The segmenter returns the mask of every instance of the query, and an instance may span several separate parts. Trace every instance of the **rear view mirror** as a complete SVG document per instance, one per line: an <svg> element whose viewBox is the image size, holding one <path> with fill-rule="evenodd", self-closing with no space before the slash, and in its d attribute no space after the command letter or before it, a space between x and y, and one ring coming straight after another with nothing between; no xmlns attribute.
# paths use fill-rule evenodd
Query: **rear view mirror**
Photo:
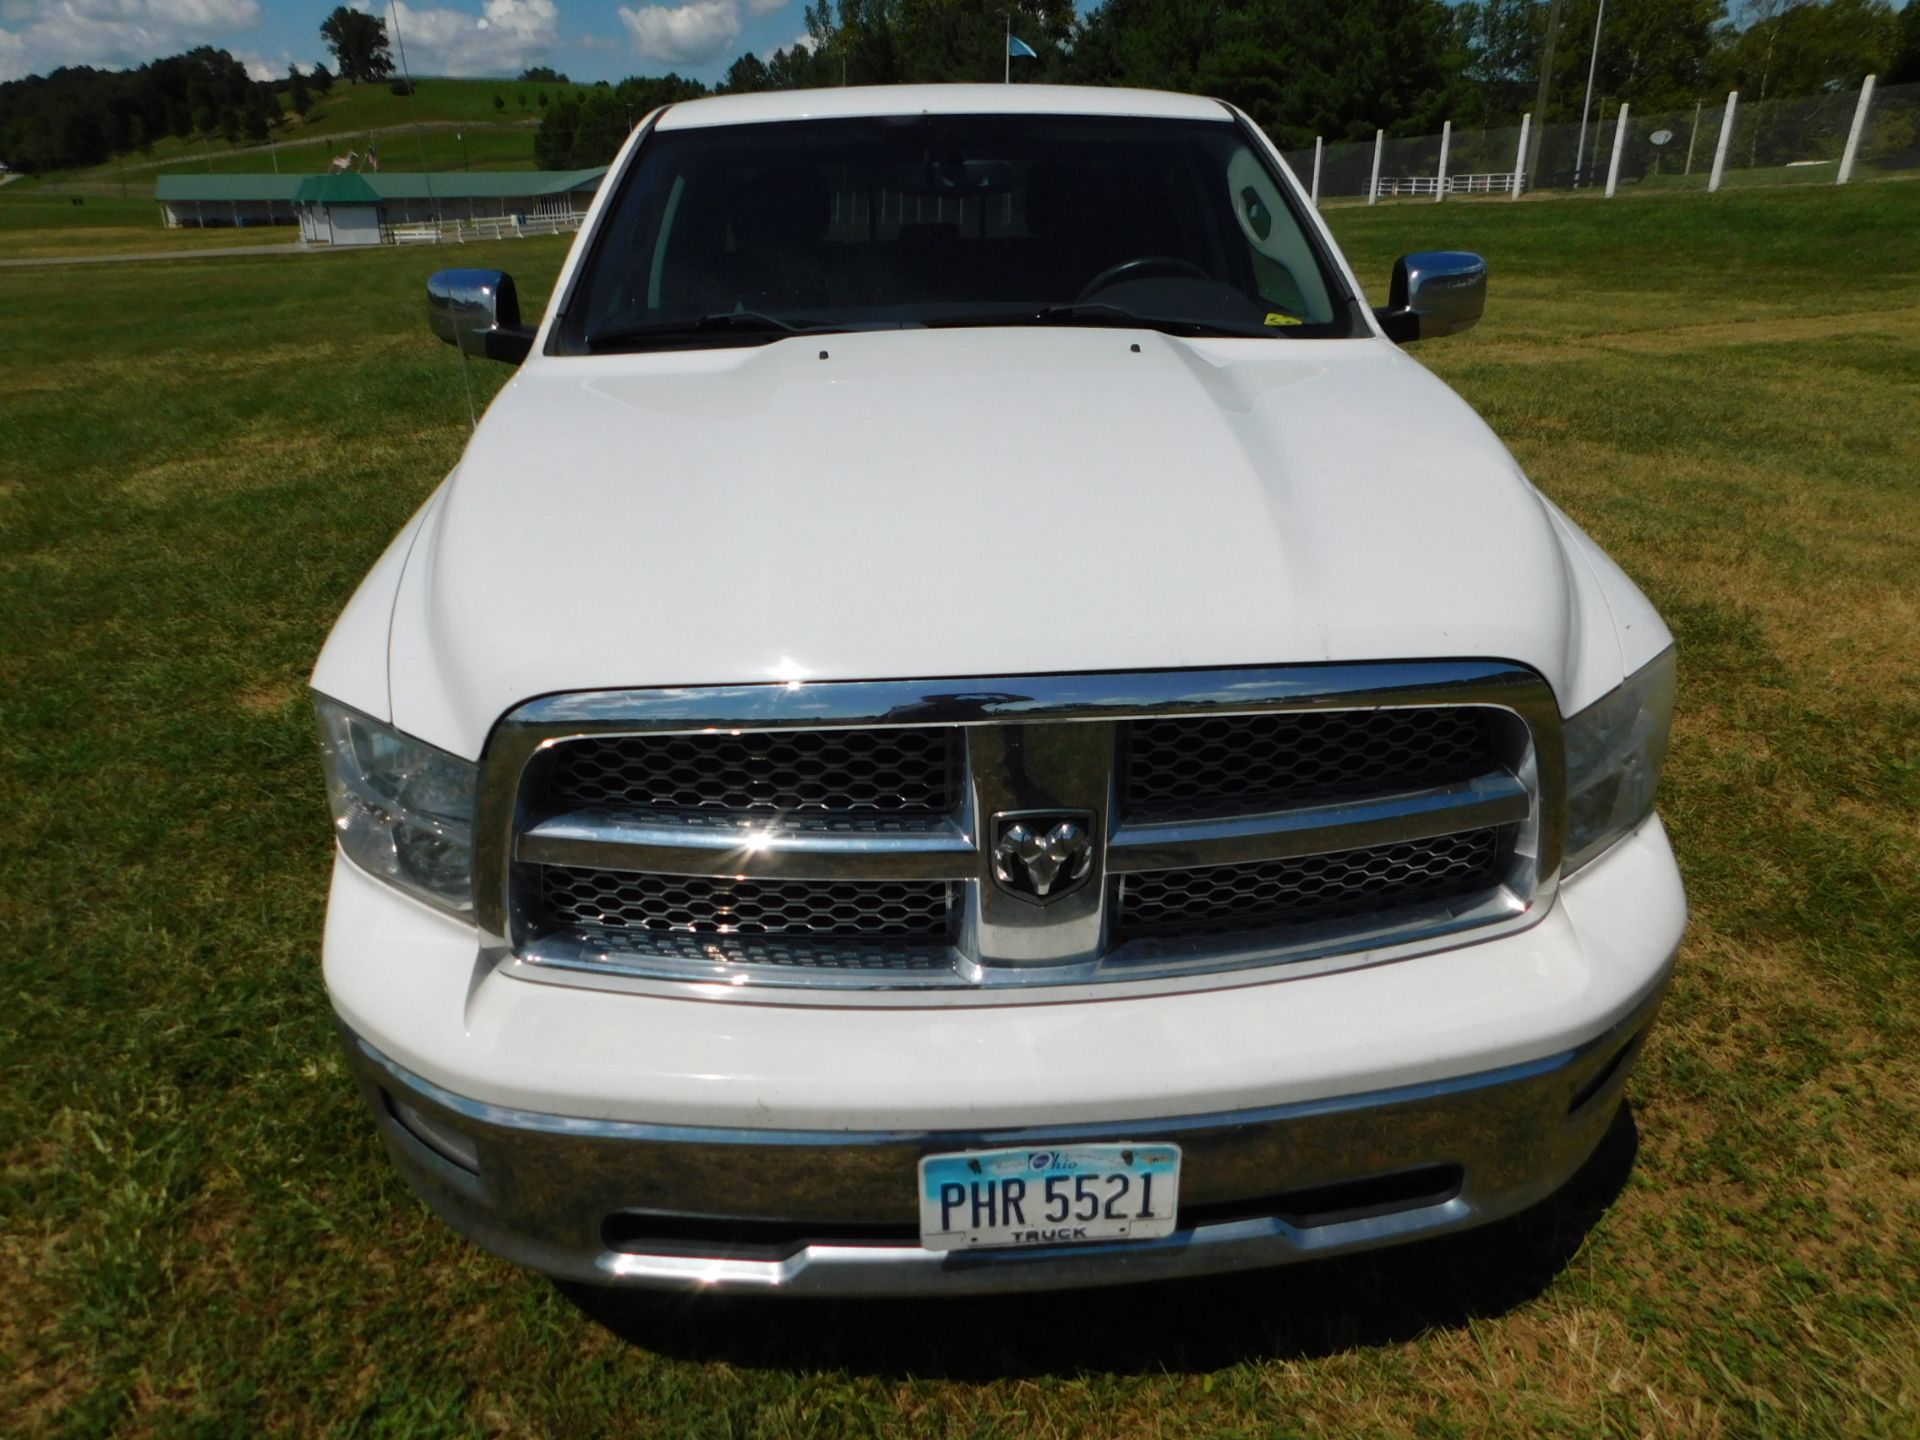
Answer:
<svg viewBox="0 0 1920 1440"><path fill-rule="evenodd" d="M1441 251L1411 253L1395 261L1387 306L1374 311L1388 337L1401 344L1459 333L1476 325L1484 311L1488 268L1482 256L1468 252Z"/></svg>
<svg viewBox="0 0 1920 1440"><path fill-rule="evenodd" d="M534 328L522 325L515 286L510 276L501 271L482 269L448 269L433 274L427 284L429 326L437 336L471 355L520 363L531 350Z"/></svg>

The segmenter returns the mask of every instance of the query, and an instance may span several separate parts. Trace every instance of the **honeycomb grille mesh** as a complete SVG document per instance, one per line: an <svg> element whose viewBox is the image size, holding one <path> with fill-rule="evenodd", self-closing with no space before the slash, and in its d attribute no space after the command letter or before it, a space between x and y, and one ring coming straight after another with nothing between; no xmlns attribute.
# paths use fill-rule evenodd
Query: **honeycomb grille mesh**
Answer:
<svg viewBox="0 0 1920 1440"><path fill-rule="evenodd" d="M913 944L945 944L951 936L953 906L948 882L883 882L734 880L547 866L539 868L542 900L548 921L596 932L645 933L664 936L727 936L875 940Z"/></svg>
<svg viewBox="0 0 1920 1440"><path fill-rule="evenodd" d="M953 805L958 757L958 732L949 729L909 728L754 732L582 738L557 747L544 785L548 801L562 807L765 813L800 812L848 812L930 817L947 813Z"/></svg>
<svg viewBox="0 0 1920 1440"><path fill-rule="evenodd" d="M1172 819L1267 811L1354 794L1373 794L1457 782L1496 768L1493 734L1487 712L1475 706L1139 719L1124 727L1121 795L1127 816L1137 819Z"/></svg>
<svg viewBox="0 0 1920 1440"><path fill-rule="evenodd" d="M1170 934L1214 934L1275 929L1376 914L1419 901L1465 897L1496 883L1501 831L1489 828L1427 839L1268 862L1146 872L1116 879L1115 938L1121 939Z"/></svg>

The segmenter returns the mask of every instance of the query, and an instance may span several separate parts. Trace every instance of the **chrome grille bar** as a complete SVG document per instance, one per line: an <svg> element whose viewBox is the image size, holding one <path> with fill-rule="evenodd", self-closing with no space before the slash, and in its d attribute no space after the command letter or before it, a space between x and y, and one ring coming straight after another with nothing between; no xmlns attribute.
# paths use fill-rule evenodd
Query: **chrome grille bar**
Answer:
<svg viewBox="0 0 1920 1440"><path fill-rule="evenodd" d="M1123 824L1115 831L1108 845L1107 869L1112 874L1245 863L1328 853L1399 841L1420 840L1462 831L1519 824L1527 820L1532 802L1525 785L1512 774L1499 773L1452 785L1340 804L1306 806L1284 812L1154 824Z"/></svg>
<svg viewBox="0 0 1920 1440"><path fill-rule="evenodd" d="M807 826L773 821L695 824L664 818L630 818L598 811L580 811L540 820L518 837L515 852L519 861L539 865L678 875L816 881L969 880L978 872L976 842L951 818L917 829Z"/></svg>

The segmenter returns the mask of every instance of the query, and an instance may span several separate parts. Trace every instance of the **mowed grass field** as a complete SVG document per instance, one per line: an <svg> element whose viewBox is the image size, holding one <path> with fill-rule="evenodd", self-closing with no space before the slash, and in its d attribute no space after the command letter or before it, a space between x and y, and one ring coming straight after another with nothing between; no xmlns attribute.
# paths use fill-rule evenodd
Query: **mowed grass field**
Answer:
<svg viewBox="0 0 1920 1440"><path fill-rule="evenodd" d="M7 272L0 287L0 1431L18 1435L1415 1436L1912 1436L1920 1432L1920 380L1920 186L1340 211L1334 223L1378 299L1393 255L1413 248L1479 248L1492 263L1492 309L1479 330L1418 352L1483 412L1533 476L1644 584L1679 634L1683 688L1663 801L1695 914L1667 1011L1602 1155L1563 1197L1507 1225L1398 1253L1156 1288L938 1305L752 1305L673 1296L600 1302L496 1262L433 1221L390 1172L338 1058L316 962L330 847L303 683L331 620L389 537L459 454L468 423L460 363L422 324L427 249ZM456 261L509 267L534 301L551 286L561 241L461 248ZM482 402L505 368L475 366Z"/></svg>

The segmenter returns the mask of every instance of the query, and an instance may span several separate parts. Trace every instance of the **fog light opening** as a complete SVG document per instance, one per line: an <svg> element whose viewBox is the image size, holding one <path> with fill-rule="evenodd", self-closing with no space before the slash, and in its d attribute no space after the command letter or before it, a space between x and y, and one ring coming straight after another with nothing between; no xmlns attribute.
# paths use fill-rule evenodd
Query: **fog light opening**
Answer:
<svg viewBox="0 0 1920 1440"><path fill-rule="evenodd" d="M476 1143L469 1137L434 1119L383 1089L382 1094L390 1115L409 1135L441 1158L472 1174L479 1175L480 1165Z"/></svg>

